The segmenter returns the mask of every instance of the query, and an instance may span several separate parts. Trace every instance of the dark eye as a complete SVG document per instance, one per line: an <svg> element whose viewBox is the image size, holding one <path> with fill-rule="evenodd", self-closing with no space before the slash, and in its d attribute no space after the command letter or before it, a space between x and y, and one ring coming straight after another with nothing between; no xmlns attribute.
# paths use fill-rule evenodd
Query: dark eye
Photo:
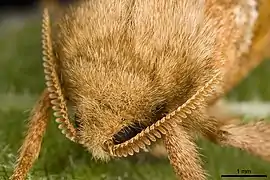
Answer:
<svg viewBox="0 0 270 180"><path fill-rule="evenodd" d="M166 103L163 103L159 104L155 106L153 106L155 107L151 110L153 123L159 120L165 116L168 112L166 110Z"/></svg>
<svg viewBox="0 0 270 180"><path fill-rule="evenodd" d="M165 104L158 104L158 105L154 107L151 111L151 120L147 123L141 124L143 123L136 122L129 126L127 126L123 128L117 133L113 136L113 140L114 144L120 144L134 137L141 132L146 128L154 123L159 120L166 115Z"/></svg>
<svg viewBox="0 0 270 180"><path fill-rule="evenodd" d="M144 129L148 126L144 125L143 125L139 123L133 123L132 125L128 126L125 127L121 129L118 133L113 136L113 140L114 144L120 144L134 137Z"/></svg>

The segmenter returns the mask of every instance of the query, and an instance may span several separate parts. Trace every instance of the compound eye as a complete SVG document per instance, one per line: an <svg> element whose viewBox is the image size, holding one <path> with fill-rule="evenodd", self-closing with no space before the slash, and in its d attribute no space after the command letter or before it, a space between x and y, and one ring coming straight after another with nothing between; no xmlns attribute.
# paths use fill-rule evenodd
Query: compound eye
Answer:
<svg viewBox="0 0 270 180"><path fill-rule="evenodd" d="M113 136L113 142L115 145L120 144L134 137L138 134L144 129L147 127L142 125L143 124L138 123L134 123L131 125L127 126L123 128L117 133Z"/></svg>
<svg viewBox="0 0 270 180"><path fill-rule="evenodd" d="M151 111L153 119L153 123L154 123L163 118L168 112L166 110L166 103L163 103L159 104L155 106L154 107Z"/></svg>
<svg viewBox="0 0 270 180"><path fill-rule="evenodd" d="M123 128L117 133L113 136L113 142L115 145L120 144L124 142L129 140L134 137L145 129L154 123L159 120L167 114L166 109L165 111L166 104L157 104L151 111L151 116L152 116L151 120L147 123L142 123L144 124L137 122L133 123L130 125Z"/></svg>

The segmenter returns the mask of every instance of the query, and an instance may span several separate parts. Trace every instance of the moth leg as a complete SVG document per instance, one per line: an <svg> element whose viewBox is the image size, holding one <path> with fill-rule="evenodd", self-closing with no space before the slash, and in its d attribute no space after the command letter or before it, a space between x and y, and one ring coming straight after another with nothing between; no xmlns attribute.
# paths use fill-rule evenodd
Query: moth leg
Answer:
<svg viewBox="0 0 270 180"><path fill-rule="evenodd" d="M185 130L184 132L184 128L178 125L178 126L171 130L165 137L164 142L166 149L168 153L168 157L172 166L173 166L175 172L181 180L206 180L206 174L203 168L202 167L196 145L193 141L193 139Z"/></svg>
<svg viewBox="0 0 270 180"><path fill-rule="evenodd" d="M19 157L18 157L16 165L12 175L10 178L12 180L24 180L26 177L28 172L37 158L39 154L42 140L45 132L49 117L50 104L49 93L46 88L46 90L44 90L39 100L34 107L31 113L28 131L22 146L21 147L19 151Z"/></svg>
<svg viewBox="0 0 270 180"><path fill-rule="evenodd" d="M214 143L218 144L222 146L230 146L242 149L256 156L258 156L265 160L270 161L270 122L261 120L255 120L247 122L243 122L240 116L237 116L228 111L219 117L215 115L220 112L220 110L226 109L226 105L220 106L211 106L213 112L218 112L215 114L211 113L211 109L209 112L208 110L209 116L209 121L217 127L210 131L206 128L203 136Z"/></svg>
<svg viewBox="0 0 270 180"><path fill-rule="evenodd" d="M219 132L219 137L221 137L219 140L219 144L227 146L230 146L242 149L253 155L258 156L263 159L267 161L270 161L270 123L266 121L262 120L255 120L257 121L253 121L246 123L237 123L225 125L221 126Z"/></svg>
<svg viewBox="0 0 270 180"><path fill-rule="evenodd" d="M225 121L220 121L218 125L217 130L214 134L208 134L208 136L204 136L211 141L222 146L229 146L237 148L244 150L253 155L258 156L267 161L270 161L270 122L262 120L257 120L246 122L242 122L240 118L238 119L232 119Z"/></svg>

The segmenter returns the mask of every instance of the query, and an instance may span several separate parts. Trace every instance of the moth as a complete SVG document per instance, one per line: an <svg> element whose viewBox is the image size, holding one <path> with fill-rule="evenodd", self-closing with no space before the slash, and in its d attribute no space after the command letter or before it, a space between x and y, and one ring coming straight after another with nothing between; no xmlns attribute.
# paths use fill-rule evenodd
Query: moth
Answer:
<svg viewBox="0 0 270 180"><path fill-rule="evenodd" d="M59 128L67 138L83 146L97 159L107 161L112 158L129 156L146 149L159 139L163 140L168 156L177 176L183 180L202 180L207 179L207 173L202 166L194 139L200 137L205 138L222 146L230 146L243 149L266 160L270 161L270 124L262 120L244 123L239 119L223 119L210 113L209 108L215 108L215 103L239 82L269 54L267 50L270 46L270 0L147 0L81 0L73 4L62 12L60 17L55 20L52 26L48 9L44 9L42 28L43 65L47 87L34 107L30 119L28 133L20 150L16 167L10 179L15 180L25 179L27 173L37 158L41 147L42 138L45 132L51 110L59 124Z"/></svg>

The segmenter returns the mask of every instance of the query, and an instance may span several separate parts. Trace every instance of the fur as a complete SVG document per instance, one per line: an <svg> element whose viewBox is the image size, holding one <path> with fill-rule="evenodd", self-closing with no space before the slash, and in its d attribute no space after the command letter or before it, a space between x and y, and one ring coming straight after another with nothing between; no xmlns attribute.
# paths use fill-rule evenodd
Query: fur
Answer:
<svg viewBox="0 0 270 180"><path fill-rule="evenodd" d="M102 149L103 142L126 126L131 125L135 122L148 125L159 118L165 113L171 112L186 101L218 72L225 73L224 64L232 64L236 56L236 48L233 43L240 38L234 31L237 25L233 18L233 10L236 5L231 2L229 9L218 16L217 10L227 8L229 3L214 5L215 1L193 0L186 1L166 0L159 1L151 0L146 1L122 0L101 0L99 1L82 1L68 9L58 21L54 30L54 47L58 60L59 70L65 93L78 117L81 138L85 140L87 148L98 158L105 158L106 154ZM194 113L194 118L208 118L198 113ZM161 116L155 109L162 106ZM219 91L219 87L213 87L213 91Z"/></svg>

